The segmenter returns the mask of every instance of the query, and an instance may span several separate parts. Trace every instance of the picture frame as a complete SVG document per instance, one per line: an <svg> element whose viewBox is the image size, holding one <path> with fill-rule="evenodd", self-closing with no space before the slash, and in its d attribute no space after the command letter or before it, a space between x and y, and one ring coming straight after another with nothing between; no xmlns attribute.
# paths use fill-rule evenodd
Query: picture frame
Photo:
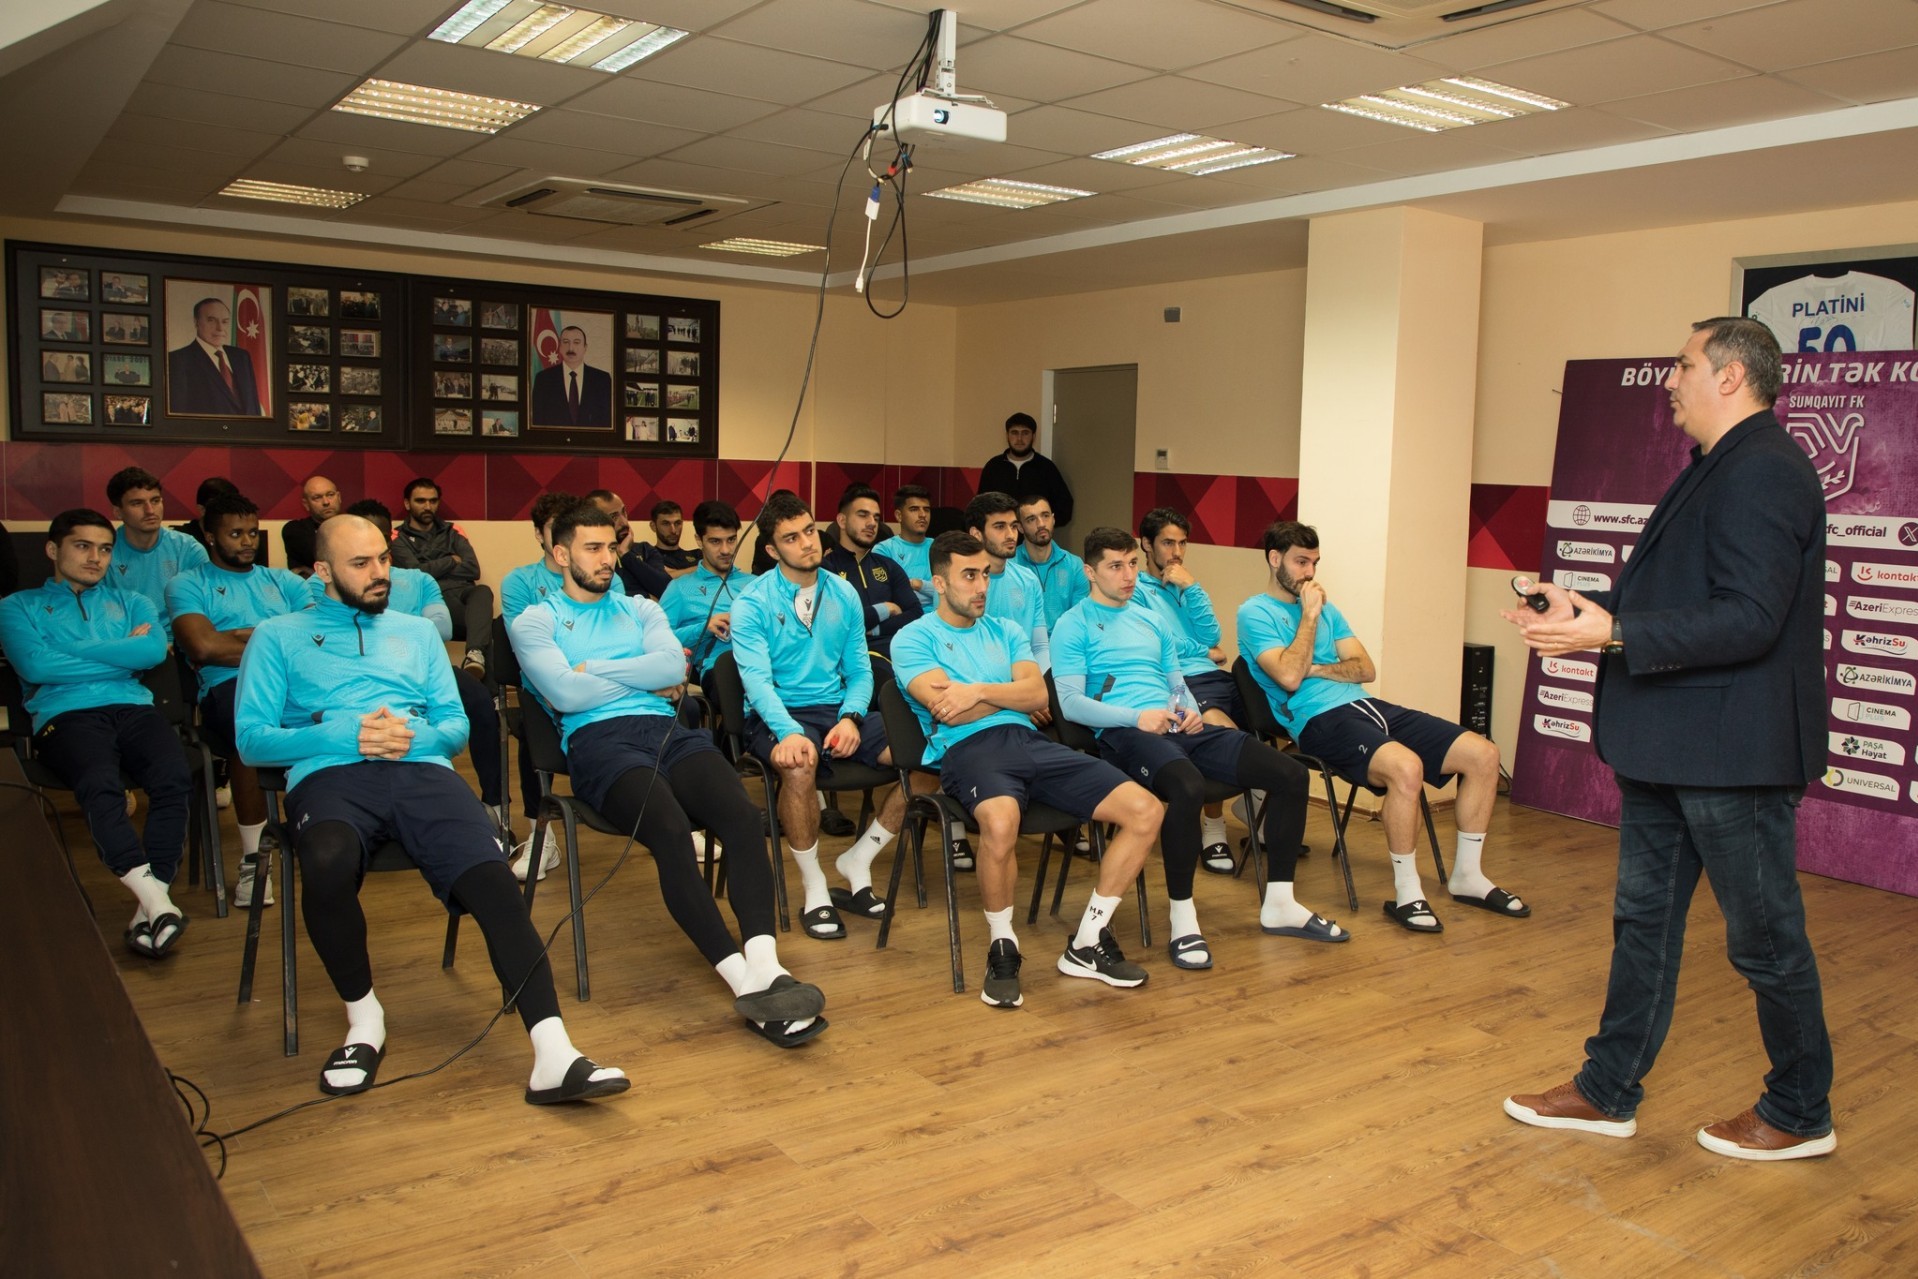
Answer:
<svg viewBox="0 0 1918 1279"><path fill-rule="evenodd" d="M287 387L289 391L304 395L329 395L332 390L332 370L330 365L311 363L288 363L287 368Z"/></svg>
<svg viewBox="0 0 1918 1279"><path fill-rule="evenodd" d="M652 383L629 383L625 385L624 406L629 409L657 409L661 406L660 385Z"/></svg>
<svg viewBox="0 0 1918 1279"><path fill-rule="evenodd" d="M659 316L650 314L626 314L625 319L625 336L628 340L656 342L661 339L661 325Z"/></svg>
<svg viewBox="0 0 1918 1279"><path fill-rule="evenodd" d="M630 374L658 374L662 372L661 361L661 352L656 348L628 347L625 352L624 371Z"/></svg>
<svg viewBox="0 0 1918 1279"><path fill-rule="evenodd" d="M520 344L517 339L483 338L480 344L480 363L488 366L517 368L520 362Z"/></svg>
<svg viewBox="0 0 1918 1279"><path fill-rule="evenodd" d="M41 418L43 423L51 425L93 425L93 397L91 393L62 392L43 392L41 396Z"/></svg>
<svg viewBox="0 0 1918 1279"><path fill-rule="evenodd" d="M150 278L144 273L102 270L100 274L100 300L104 303L118 305L147 305L150 301Z"/></svg>
<svg viewBox="0 0 1918 1279"><path fill-rule="evenodd" d="M147 395L109 394L104 395L104 423L109 426L149 426L151 421L152 398Z"/></svg>
<svg viewBox="0 0 1918 1279"><path fill-rule="evenodd" d="M436 333L432 335L432 357L435 362L444 363L472 363L473 349L473 340L471 336Z"/></svg>
<svg viewBox="0 0 1918 1279"><path fill-rule="evenodd" d="M329 318L332 313L332 293L330 289L310 287L288 287L287 292L287 312L289 316L316 318Z"/></svg>
<svg viewBox="0 0 1918 1279"><path fill-rule="evenodd" d="M669 417L666 421L666 437L668 442L675 444L696 444L700 442L701 424L699 418L677 417Z"/></svg>
<svg viewBox="0 0 1918 1279"><path fill-rule="evenodd" d="M39 298L71 302L87 302L92 300L90 272L85 269L66 266L42 266L39 271Z"/></svg>
<svg viewBox="0 0 1918 1279"><path fill-rule="evenodd" d="M346 395L376 396L381 394L382 382L382 371L379 367L351 365L341 365L338 369L339 394Z"/></svg>
<svg viewBox="0 0 1918 1279"><path fill-rule="evenodd" d="M275 361L274 329L265 319L274 314L274 286L258 279L206 279L189 276L167 276L163 287L166 359L165 400L169 417L273 420L276 416L275 389L271 374Z"/></svg>
<svg viewBox="0 0 1918 1279"><path fill-rule="evenodd" d="M339 297L339 315L341 319L368 320L380 320L382 312L382 300L378 291L356 290L341 290Z"/></svg>
<svg viewBox="0 0 1918 1279"><path fill-rule="evenodd" d="M530 311L528 360L525 369L528 388L528 428L612 432L614 424L612 360L615 356L615 314L609 311L556 305L539 305Z"/></svg>
<svg viewBox="0 0 1918 1279"><path fill-rule="evenodd" d="M382 350L381 334L378 330L342 328L339 332L339 355L343 358L373 359L380 357Z"/></svg>
<svg viewBox="0 0 1918 1279"><path fill-rule="evenodd" d="M471 373L440 370L435 370L433 374L434 386L434 398L439 399L472 399L473 384Z"/></svg>
<svg viewBox="0 0 1918 1279"><path fill-rule="evenodd" d="M435 436L470 436L473 431L473 416L471 408L461 407L441 407L435 409L433 417Z"/></svg>
<svg viewBox="0 0 1918 1279"><path fill-rule="evenodd" d="M341 422L340 429L342 433L379 434L383 432L383 423L381 405L346 405L341 411Z"/></svg>
<svg viewBox="0 0 1918 1279"><path fill-rule="evenodd" d="M102 344L145 346L151 344L151 318L145 314L109 312L100 315Z"/></svg>
<svg viewBox="0 0 1918 1279"><path fill-rule="evenodd" d="M433 324L451 327L472 327L473 319L473 302L467 298L445 297L435 297L433 307Z"/></svg>
<svg viewBox="0 0 1918 1279"><path fill-rule="evenodd" d="M655 416L635 415L628 415L624 417L625 438L628 442L643 443L656 443L660 441L660 433L661 419Z"/></svg>
<svg viewBox="0 0 1918 1279"><path fill-rule="evenodd" d="M40 313L40 338L41 342L84 343L91 341L92 312L62 309L42 309Z"/></svg>
<svg viewBox="0 0 1918 1279"><path fill-rule="evenodd" d="M103 385L118 387L152 387L151 358L145 354L107 353L101 357L101 380Z"/></svg>
<svg viewBox="0 0 1918 1279"><path fill-rule="evenodd" d="M480 375L480 400L491 402L508 402L517 403L520 397L521 379L517 373L511 374L492 373L488 372Z"/></svg>
<svg viewBox="0 0 1918 1279"><path fill-rule="evenodd" d="M42 350L40 360L42 381L47 383L68 384L90 384L93 379L91 352L82 351Z"/></svg>
<svg viewBox="0 0 1918 1279"><path fill-rule="evenodd" d="M287 356L327 356L331 354L332 328L321 325L287 325Z"/></svg>
<svg viewBox="0 0 1918 1279"><path fill-rule="evenodd" d="M290 430L303 433L329 432L333 429L331 404L326 401L293 401L288 404L288 426Z"/></svg>
<svg viewBox="0 0 1918 1279"><path fill-rule="evenodd" d="M520 328L519 307L517 303L507 302L482 302L479 312L479 325L482 329L516 331Z"/></svg>
<svg viewBox="0 0 1918 1279"><path fill-rule="evenodd" d="M495 409L490 407L480 409L480 433L482 437L499 438L518 438L520 434L520 415L518 410Z"/></svg>

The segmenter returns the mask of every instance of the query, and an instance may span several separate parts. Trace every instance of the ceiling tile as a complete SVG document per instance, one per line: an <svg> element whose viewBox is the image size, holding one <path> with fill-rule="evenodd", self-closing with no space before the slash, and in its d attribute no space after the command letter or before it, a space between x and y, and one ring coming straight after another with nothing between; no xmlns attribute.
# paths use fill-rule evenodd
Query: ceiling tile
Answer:
<svg viewBox="0 0 1918 1279"><path fill-rule="evenodd" d="M1318 105L1366 92L1420 83L1447 73L1444 68L1418 58L1368 48L1315 33L1280 44L1239 54L1185 71L1186 76L1304 105Z"/></svg>
<svg viewBox="0 0 1918 1279"><path fill-rule="evenodd" d="M413 44L376 69L379 78L548 106L602 85L612 77L590 69L501 54L480 49L423 40Z"/></svg>
<svg viewBox="0 0 1918 1279"><path fill-rule="evenodd" d="M499 164L483 163L463 158L443 161L420 175L427 180L460 186L469 191L501 180L516 172L518 168Z"/></svg>
<svg viewBox="0 0 1918 1279"><path fill-rule="evenodd" d="M324 13L325 21L401 35L421 35L437 26L459 0L323 0L323 6L316 5L314 0L226 0L231 5L303 17L315 16L316 10Z"/></svg>
<svg viewBox="0 0 1918 1279"><path fill-rule="evenodd" d="M223 94L264 101L320 108L329 107L357 85L358 76L171 44L163 49L145 74L148 82L198 89L212 89Z"/></svg>
<svg viewBox="0 0 1918 1279"><path fill-rule="evenodd" d="M727 39L773 49L799 53L880 70L891 69L896 75L916 53L927 31L928 20L924 11L916 14L858 0L772 0L718 27L717 33Z"/></svg>
<svg viewBox="0 0 1918 1279"><path fill-rule="evenodd" d="M1201 0L1093 0L1018 28L1018 37L1154 69L1176 70L1296 37L1297 29L1278 21Z"/></svg>
<svg viewBox="0 0 1918 1279"><path fill-rule="evenodd" d="M1720 80L1739 78L1747 72L1742 66L1650 35L1635 36L1503 64L1499 69L1501 82L1584 106Z"/></svg>
<svg viewBox="0 0 1918 1279"><path fill-rule="evenodd" d="M1007 173L1019 180L1105 192L1121 191L1168 186L1188 187L1196 183L1203 184L1204 179L1141 165L1086 158L1074 158Z"/></svg>
<svg viewBox="0 0 1918 1279"><path fill-rule="evenodd" d="M474 183L435 181L431 171L424 175L408 179L390 188L389 195L413 201L451 204L466 196L480 184Z"/></svg>
<svg viewBox="0 0 1918 1279"><path fill-rule="evenodd" d="M227 126L243 121L251 130L288 133L311 118L315 108L243 98L169 85L142 83L129 98L124 109L127 113L163 118L198 126Z"/></svg>
<svg viewBox="0 0 1918 1279"><path fill-rule="evenodd" d="M502 135L481 141L465 154L468 158L530 170L540 174L581 177L600 177L632 162L631 155L522 140L510 135Z"/></svg>
<svg viewBox="0 0 1918 1279"><path fill-rule="evenodd" d="M1608 104L1605 114L1647 122L1682 133L1818 112L1842 106L1839 101L1772 76L1751 76L1741 79L1660 93ZM1918 56L1913 57L1914 69L1918 69Z"/></svg>
<svg viewBox="0 0 1918 1279"><path fill-rule="evenodd" d="M700 36L675 44L642 64L647 79L717 92L739 92L758 99L794 106L871 76L870 69L729 41L713 36Z"/></svg>
<svg viewBox="0 0 1918 1279"><path fill-rule="evenodd" d="M693 131L637 123L560 109L541 112L513 127L510 137L540 144L551 143L626 156L629 161L656 154L696 141L704 135Z"/></svg>
<svg viewBox="0 0 1918 1279"><path fill-rule="evenodd" d="M357 150L376 148L433 156L450 156L471 148L486 136L472 132L334 111L323 111L295 132L297 136Z"/></svg>
<svg viewBox="0 0 1918 1279"><path fill-rule="evenodd" d="M864 136L871 122L840 114L793 108L772 114L730 130L729 136L782 145L805 148L842 157Z"/></svg>
<svg viewBox="0 0 1918 1279"><path fill-rule="evenodd" d="M1535 115L1473 127L1468 132L1499 148L1522 155L1552 154L1637 141L1666 134L1670 130L1655 124L1621 118L1608 112L1587 108L1573 108L1552 113ZM1340 159L1352 153L1342 151Z"/></svg>
<svg viewBox="0 0 1918 1279"><path fill-rule="evenodd" d="M668 26L692 32L706 31L763 1L761 0L589 0L589 7L606 14Z"/></svg>
<svg viewBox="0 0 1918 1279"><path fill-rule="evenodd" d="M1016 95L1031 102L1053 102L1142 79L1152 74L1143 68L1000 34L970 47L959 70L960 85L965 91Z"/></svg>
<svg viewBox="0 0 1918 1279"><path fill-rule="evenodd" d="M173 31L170 43L225 53L256 54L262 49L280 51L301 65L362 75L407 43L398 36L287 14L274 13L210 0L198 0Z"/></svg>
<svg viewBox="0 0 1918 1279"><path fill-rule="evenodd" d="M1418 45L1418 57L1454 71L1470 71L1526 57L1631 35L1632 27L1583 9L1567 9L1484 27Z"/></svg>
<svg viewBox="0 0 1918 1279"><path fill-rule="evenodd" d="M722 131L779 112L773 103L652 81L624 74L568 100L568 109L623 119L659 124L701 132Z"/></svg>
<svg viewBox="0 0 1918 1279"><path fill-rule="evenodd" d="M1055 105L1042 105L1010 116L1007 128L1009 141L1071 155L1083 156L1157 138L1162 132L1150 125Z"/></svg>
<svg viewBox="0 0 1918 1279"><path fill-rule="evenodd" d="M1831 62L1783 73L1781 78L1847 102L1863 104L1918 96L1918 48L1909 47L1882 53Z"/></svg>
<svg viewBox="0 0 1918 1279"><path fill-rule="evenodd" d="M186 150L210 153L230 164L244 164L248 159L262 154L280 142L280 135L253 131L229 125L201 124L188 128L176 120L130 113L120 116L105 136L110 140L134 144L177 147Z"/></svg>
<svg viewBox="0 0 1918 1279"><path fill-rule="evenodd" d="M1289 195L1362 185L1382 180L1386 175L1374 170L1336 160L1306 155L1284 162L1250 167L1216 175L1209 180L1244 188L1255 193L1258 198L1278 198ZM1152 198L1155 192L1147 191L1140 198Z"/></svg>
<svg viewBox="0 0 1918 1279"><path fill-rule="evenodd" d="M1399 140L1338 152L1338 161L1379 171L1390 176L1407 176L1497 163L1518 158L1514 152L1497 147L1480 137L1483 129L1469 128L1433 135L1408 134Z"/></svg>
<svg viewBox="0 0 1918 1279"><path fill-rule="evenodd" d="M1647 31L1667 28L1776 3L1784 0L1600 0L1593 8L1593 12Z"/></svg>
<svg viewBox="0 0 1918 1279"><path fill-rule="evenodd" d="M804 105L813 110L842 114L869 121L877 107L890 102L898 81L897 73L882 73L833 92L807 101ZM1009 114L1027 110L1037 105L1036 101L1000 92L989 94L992 106ZM980 89L961 78L960 87L963 93L979 93Z"/></svg>
<svg viewBox="0 0 1918 1279"><path fill-rule="evenodd" d="M1665 30L1661 36L1761 70L1780 70L1918 44L1918 5L1908 0L1790 0L1784 3Z"/></svg>
<svg viewBox="0 0 1918 1279"><path fill-rule="evenodd" d="M963 24L998 31L1018 26L1048 13L1069 7L1081 0L967 0L962 13ZM887 7L906 10L924 17L928 6L920 0L873 0Z"/></svg>
<svg viewBox="0 0 1918 1279"><path fill-rule="evenodd" d="M375 223L404 219L410 224L452 226L469 224L492 216L493 210L405 198L390 194L372 197L351 208L354 219Z"/></svg>
<svg viewBox="0 0 1918 1279"><path fill-rule="evenodd" d="M1285 103L1234 88L1170 75L1153 78L1067 100L1061 104L1075 109L1137 121L1171 132L1205 132L1224 122L1260 116L1280 108Z"/></svg>
<svg viewBox="0 0 1918 1279"><path fill-rule="evenodd" d="M1230 122L1220 129L1234 141L1282 150L1303 156L1336 152L1347 148L1398 140L1407 132L1401 127L1314 107L1304 107L1252 119Z"/></svg>
<svg viewBox="0 0 1918 1279"><path fill-rule="evenodd" d="M307 165L335 174L327 185L343 185L348 179L358 176L349 173L342 165L340 148L336 144L300 137L284 139L264 158L282 163ZM370 160L369 171L381 179L394 180L419 175L434 166L435 157L366 147L364 154Z"/></svg>
<svg viewBox="0 0 1918 1279"><path fill-rule="evenodd" d="M695 140L661 155L667 160L766 175L791 176L817 169L824 153L808 149L762 142L734 136L716 136Z"/></svg>

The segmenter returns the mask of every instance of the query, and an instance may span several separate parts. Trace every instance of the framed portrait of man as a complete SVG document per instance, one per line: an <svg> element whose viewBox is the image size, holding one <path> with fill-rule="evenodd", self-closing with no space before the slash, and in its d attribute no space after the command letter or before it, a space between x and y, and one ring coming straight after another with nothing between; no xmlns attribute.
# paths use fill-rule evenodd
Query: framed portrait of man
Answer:
<svg viewBox="0 0 1918 1279"><path fill-rule="evenodd" d="M614 313L534 306L528 328L530 386L529 424L532 428L614 430L614 386L610 367L614 360Z"/></svg>
<svg viewBox="0 0 1918 1279"><path fill-rule="evenodd" d="M274 416L274 388L271 381L272 337L267 317L274 313L271 285L169 278L165 281L166 403L169 416L267 419Z"/></svg>

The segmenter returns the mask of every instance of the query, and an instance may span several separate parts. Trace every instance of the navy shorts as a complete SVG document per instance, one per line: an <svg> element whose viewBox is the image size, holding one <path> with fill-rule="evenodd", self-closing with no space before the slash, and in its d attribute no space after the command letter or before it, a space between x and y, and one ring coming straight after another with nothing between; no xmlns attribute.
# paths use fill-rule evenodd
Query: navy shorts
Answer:
<svg viewBox="0 0 1918 1279"><path fill-rule="evenodd" d="M224 681L210 689L201 700L199 706L202 726L211 746L216 747L216 753L227 753L236 749L235 708L238 680L234 678Z"/></svg>
<svg viewBox="0 0 1918 1279"><path fill-rule="evenodd" d="M710 733L663 715L624 715L592 723L573 731L566 753L572 792L598 810L621 775L634 768L651 768L665 774L669 783L673 766L693 755L708 752L719 753Z"/></svg>
<svg viewBox="0 0 1918 1279"><path fill-rule="evenodd" d="M972 812L985 800L1009 795L1018 800L1023 811L1032 799L1085 821L1127 778L1112 765L1055 742L1031 729L1008 724L983 730L948 749L939 762L942 790Z"/></svg>
<svg viewBox="0 0 1918 1279"><path fill-rule="evenodd" d="M820 758L815 777L819 783L831 781L833 763L850 762L874 768L888 767L879 758L888 748L882 717L877 711L868 711L859 724L861 740L859 748L848 760L840 761L824 749L824 739L839 720L838 706L787 707L789 715L800 724L802 730L818 749ZM772 751L778 740L762 719L753 714L748 721L748 744L753 753L770 766Z"/></svg>
<svg viewBox="0 0 1918 1279"><path fill-rule="evenodd" d="M1390 740L1412 750L1421 761L1426 782L1435 787L1445 785L1452 775L1443 771L1443 760L1454 742L1467 731L1462 726L1433 715L1374 698L1367 698L1316 714L1303 727L1295 740L1302 753L1317 757L1343 778L1368 784L1370 762L1377 749Z"/></svg>
<svg viewBox="0 0 1918 1279"><path fill-rule="evenodd" d="M1186 675L1184 680L1200 711L1217 710L1223 712L1236 724L1243 725L1244 717L1236 680L1230 672L1214 670L1194 675Z"/></svg>
<svg viewBox="0 0 1918 1279"><path fill-rule="evenodd" d="M424 762L370 760L363 763L331 766L311 774L288 794L286 804L295 837L320 822L341 821L353 828L361 843L362 873L372 852L391 839L402 843L441 902L448 901L451 887L466 871L490 861L506 862L495 824L470 787L450 767Z"/></svg>
<svg viewBox="0 0 1918 1279"><path fill-rule="evenodd" d="M1158 771L1180 760L1190 760L1204 778L1236 785L1240 756L1248 737L1240 730L1207 724L1199 733L1154 734L1135 728L1107 728L1099 736L1101 754L1128 777L1151 790Z"/></svg>

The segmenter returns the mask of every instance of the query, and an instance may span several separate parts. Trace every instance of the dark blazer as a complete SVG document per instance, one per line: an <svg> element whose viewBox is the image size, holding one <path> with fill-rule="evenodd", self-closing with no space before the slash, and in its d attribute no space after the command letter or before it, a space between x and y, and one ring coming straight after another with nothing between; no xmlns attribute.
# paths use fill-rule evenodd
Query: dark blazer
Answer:
<svg viewBox="0 0 1918 1279"><path fill-rule="evenodd" d="M1602 658L1595 707L1595 742L1600 757L1622 776L1642 782L1702 786L1805 785L1823 774L1827 752L1823 645L1824 501L1816 470L1768 409L1742 421L1682 473L1660 501L1611 591L1585 594L1621 620L1625 653Z"/></svg>
<svg viewBox="0 0 1918 1279"><path fill-rule="evenodd" d="M223 348L234 377L235 389L229 390L214 363L195 342L168 352L167 409L172 414L262 416L257 385L249 354L240 347L229 345Z"/></svg>
<svg viewBox="0 0 1918 1279"><path fill-rule="evenodd" d="M612 423L613 386L610 372L588 365L583 366L580 382L580 404L577 419L572 414L567 394L565 365L559 364L540 370L533 378L530 424L544 426L610 427Z"/></svg>

